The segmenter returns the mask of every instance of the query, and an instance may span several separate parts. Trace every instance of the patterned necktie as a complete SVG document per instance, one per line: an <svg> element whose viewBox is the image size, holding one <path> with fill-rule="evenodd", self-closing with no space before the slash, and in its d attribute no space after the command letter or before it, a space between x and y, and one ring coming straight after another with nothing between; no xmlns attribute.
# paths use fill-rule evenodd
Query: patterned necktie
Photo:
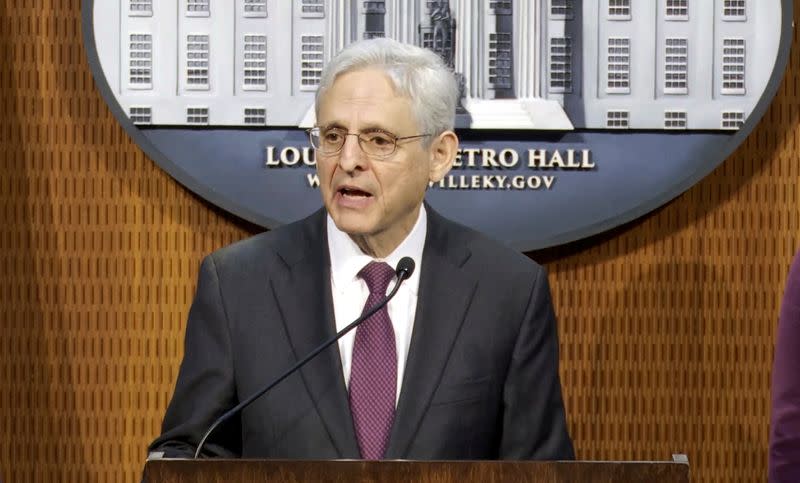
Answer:
<svg viewBox="0 0 800 483"><path fill-rule="evenodd" d="M382 458L386 451L392 426L394 421L397 377L397 357L394 331L386 305L357 327L352 354L352 360L349 390L350 405L357 438L362 458L374 460ZM370 292L362 314L378 303L385 297L388 286L395 274L394 270L384 262L370 262L358 273L359 277L365 280Z"/></svg>

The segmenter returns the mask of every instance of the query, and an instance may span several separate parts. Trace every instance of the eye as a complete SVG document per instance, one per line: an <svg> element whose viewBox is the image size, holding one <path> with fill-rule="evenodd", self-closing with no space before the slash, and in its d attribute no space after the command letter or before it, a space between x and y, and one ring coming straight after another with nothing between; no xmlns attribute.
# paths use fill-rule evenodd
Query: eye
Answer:
<svg viewBox="0 0 800 483"><path fill-rule="evenodd" d="M322 138L325 143L338 144L343 139L343 134L337 130L327 130L322 133Z"/></svg>
<svg viewBox="0 0 800 483"><path fill-rule="evenodd" d="M394 138L386 133L376 132L372 132L370 133L366 133L363 135L370 144L376 147L384 148L391 147L394 143Z"/></svg>

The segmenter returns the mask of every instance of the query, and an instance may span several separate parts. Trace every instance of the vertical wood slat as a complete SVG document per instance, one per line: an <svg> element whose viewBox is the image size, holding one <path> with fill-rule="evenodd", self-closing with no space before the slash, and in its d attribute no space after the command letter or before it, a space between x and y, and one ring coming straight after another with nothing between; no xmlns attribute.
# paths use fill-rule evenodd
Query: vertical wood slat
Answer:
<svg viewBox="0 0 800 483"><path fill-rule="evenodd" d="M81 48L80 2L30 1L4 3L0 29L0 55L6 63L0 78L0 146L3 162L0 172L0 204L4 222L0 226L0 265L5 275L0 281L3 332L0 345L0 473L5 481L139 481L146 444L158 431L181 357L184 320L193 293L197 266L202 254L248 235L240 226L199 201L152 164L128 138L109 112L95 88Z"/></svg>
<svg viewBox="0 0 800 483"><path fill-rule="evenodd" d="M0 270L0 460L3 481L138 481L147 443L157 434L182 353L183 328L202 255L252 233L252 229L195 198L150 162L116 123L96 91L82 51L79 1L0 0L0 58L5 59L0 75ZM692 460L694 482L763 481L766 470L770 368L778 307L791 255L800 244L799 67L793 55L788 75L766 117L743 146L715 172L669 205L624 228L571 246L535 254L546 259L560 322L563 383L570 424L580 458L589 459L666 459L674 452L686 452Z"/></svg>

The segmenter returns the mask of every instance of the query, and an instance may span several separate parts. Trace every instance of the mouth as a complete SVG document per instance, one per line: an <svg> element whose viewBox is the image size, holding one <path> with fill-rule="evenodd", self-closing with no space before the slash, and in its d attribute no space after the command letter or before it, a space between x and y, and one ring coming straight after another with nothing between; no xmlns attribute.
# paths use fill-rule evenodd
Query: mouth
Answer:
<svg viewBox="0 0 800 483"><path fill-rule="evenodd" d="M372 197L372 194L368 192L355 187L344 186L338 189L338 194L347 199L364 199Z"/></svg>
<svg viewBox="0 0 800 483"><path fill-rule="evenodd" d="M351 186L341 186L336 192L336 204L342 208L361 211L367 209L372 203L374 199L373 194L357 187Z"/></svg>

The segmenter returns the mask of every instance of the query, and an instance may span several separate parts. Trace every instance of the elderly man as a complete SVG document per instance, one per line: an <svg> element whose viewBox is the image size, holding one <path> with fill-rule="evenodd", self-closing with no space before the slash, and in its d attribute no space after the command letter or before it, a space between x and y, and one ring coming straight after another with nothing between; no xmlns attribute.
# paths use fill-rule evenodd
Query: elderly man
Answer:
<svg viewBox="0 0 800 483"><path fill-rule="evenodd" d="M164 420L163 433L149 449L167 456L191 456L210 422L278 375L385 296L395 279L394 267L403 256L415 260L417 268L388 305L213 433L204 447L203 455L261 458L469 459L571 459L574 453L566 425L558 372L558 339L547 279L542 268L522 255L474 231L444 219L423 202L426 188L449 173L459 142L453 130L458 89L452 72L430 51L382 38L350 45L326 66L316 98L317 126L308 132L315 151L324 207L307 218L221 249L204 259L187 327L185 353L175 391Z"/></svg>

